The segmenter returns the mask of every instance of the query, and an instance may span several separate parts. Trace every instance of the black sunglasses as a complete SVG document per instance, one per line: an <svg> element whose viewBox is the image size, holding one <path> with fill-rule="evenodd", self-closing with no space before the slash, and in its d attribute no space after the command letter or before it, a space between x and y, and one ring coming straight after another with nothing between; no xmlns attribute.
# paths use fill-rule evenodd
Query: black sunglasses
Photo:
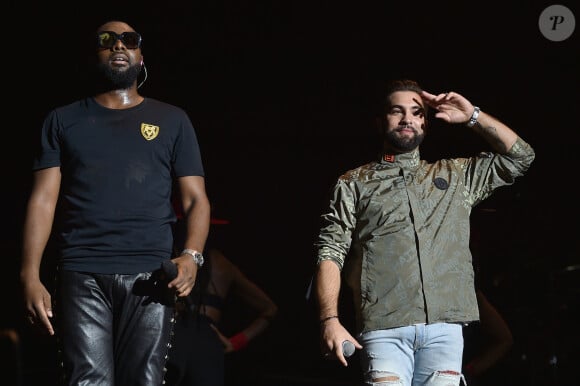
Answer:
<svg viewBox="0 0 580 386"><path fill-rule="evenodd" d="M136 32L125 32L118 34L112 31L102 31L97 34L97 46L100 48L112 48L116 43L119 39L127 49L136 49L140 47L142 40L142 38L140 34Z"/></svg>

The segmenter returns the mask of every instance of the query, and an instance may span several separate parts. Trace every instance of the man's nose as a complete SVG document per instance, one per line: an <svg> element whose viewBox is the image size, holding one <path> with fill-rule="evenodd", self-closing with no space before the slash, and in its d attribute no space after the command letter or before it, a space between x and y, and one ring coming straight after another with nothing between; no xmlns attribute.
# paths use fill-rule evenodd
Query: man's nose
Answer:
<svg viewBox="0 0 580 386"><path fill-rule="evenodd" d="M125 45L124 44L120 38L117 38L113 46L113 50L122 50L126 49Z"/></svg>
<svg viewBox="0 0 580 386"><path fill-rule="evenodd" d="M412 113L406 113L402 118L402 123L404 123L408 124L412 122L413 122L413 117L414 117Z"/></svg>

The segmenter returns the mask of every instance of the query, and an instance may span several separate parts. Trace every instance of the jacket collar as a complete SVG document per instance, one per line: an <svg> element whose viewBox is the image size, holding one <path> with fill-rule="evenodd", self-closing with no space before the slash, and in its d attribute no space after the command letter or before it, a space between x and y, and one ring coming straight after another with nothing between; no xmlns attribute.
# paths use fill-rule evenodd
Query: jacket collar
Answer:
<svg viewBox="0 0 580 386"><path fill-rule="evenodd" d="M382 166L390 167L411 168L418 166L420 161L420 153L418 148L410 152L398 154L384 153L381 156L379 162Z"/></svg>

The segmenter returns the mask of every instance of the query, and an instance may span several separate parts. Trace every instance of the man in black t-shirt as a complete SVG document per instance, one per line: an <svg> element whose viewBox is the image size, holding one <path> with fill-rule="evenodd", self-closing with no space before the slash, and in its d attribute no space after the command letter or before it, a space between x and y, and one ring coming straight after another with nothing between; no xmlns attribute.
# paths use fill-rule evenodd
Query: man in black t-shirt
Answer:
<svg viewBox="0 0 580 386"><path fill-rule="evenodd" d="M210 208L205 189L204 172L196 134L187 115L182 109L138 94L137 80L144 67L140 35L129 25L120 21L109 21L98 28L96 36L96 66L99 83L95 95L55 109L46 116L33 166L34 180L28 203L23 235L21 279L25 309L30 323L58 336L64 383L68 385L159 385L163 383L165 361L171 337L173 308L165 295L168 289L183 298L190 293L195 282L198 266L204 263L201 255L209 229ZM172 225L176 219L170 200L174 181L179 189L187 225L183 252L172 260L177 267L177 276L168 283L161 280L160 264L172 257ZM55 241L58 265L56 293L54 299L39 278L41 260L52 233Z"/></svg>

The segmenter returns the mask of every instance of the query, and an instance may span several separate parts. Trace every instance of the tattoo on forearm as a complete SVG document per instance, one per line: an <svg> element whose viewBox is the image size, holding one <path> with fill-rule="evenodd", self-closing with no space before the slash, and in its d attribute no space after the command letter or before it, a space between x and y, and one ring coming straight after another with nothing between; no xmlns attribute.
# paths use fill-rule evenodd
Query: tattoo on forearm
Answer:
<svg viewBox="0 0 580 386"><path fill-rule="evenodd" d="M493 147L502 152L507 152L508 150L503 142L499 137L497 133L497 129L493 126L483 127L478 121L474 126Z"/></svg>

